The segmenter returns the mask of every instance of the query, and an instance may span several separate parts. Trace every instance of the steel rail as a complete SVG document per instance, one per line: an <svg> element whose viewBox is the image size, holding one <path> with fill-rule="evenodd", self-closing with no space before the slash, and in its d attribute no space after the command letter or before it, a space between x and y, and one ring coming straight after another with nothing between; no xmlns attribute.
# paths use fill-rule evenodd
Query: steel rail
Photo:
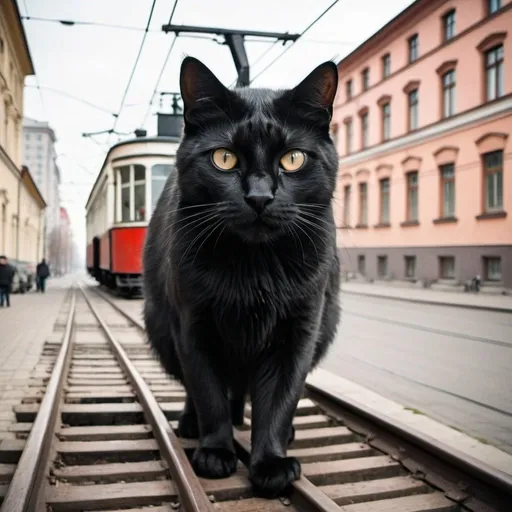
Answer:
<svg viewBox="0 0 512 512"><path fill-rule="evenodd" d="M213 506L195 474L184 450L149 387L138 371L121 345L115 338L109 328L101 317L83 288L79 284L79 288L83 295L94 316L101 326L108 339L120 364L135 390L144 411L146 418L152 426L153 435L157 440L161 454L167 464L173 482L176 486L183 510L187 512L214 512ZM118 311L123 314L122 310L113 305L101 292L97 293Z"/></svg>
<svg viewBox="0 0 512 512"><path fill-rule="evenodd" d="M320 398L337 408L347 411L355 417L361 418L365 421L377 426L382 430L408 443L426 453L476 480L480 481L512 497L512 475L492 467L487 464L468 455L425 434L419 432L396 420L392 420L360 403L347 397L342 398L314 384L307 382L305 388L313 400Z"/></svg>
<svg viewBox="0 0 512 512"><path fill-rule="evenodd" d="M300 479L296 481L292 484L292 497L303 505L304 509L318 512L339 512L339 506L317 487L309 481L303 474ZM141 332L145 332L145 328L142 322L124 310L101 291L95 289L96 293L99 295L115 309L138 328ZM250 449L250 443L241 436L239 430L234 427L234 439L237 450L242 456L246 463L249 461Z"/></svg>
<svg viewBox="0 0 512 512"><path fill-rule="evenodd" d="M54 431L64 382L70 364L73 329L76 306L76 294L73 286L70 291L71 295L71 300L62 343L56 361L37 415L9 486L0 510L2 512L32 512L36 507L42 484L45 478L49 452L52 444Z"/></svg>

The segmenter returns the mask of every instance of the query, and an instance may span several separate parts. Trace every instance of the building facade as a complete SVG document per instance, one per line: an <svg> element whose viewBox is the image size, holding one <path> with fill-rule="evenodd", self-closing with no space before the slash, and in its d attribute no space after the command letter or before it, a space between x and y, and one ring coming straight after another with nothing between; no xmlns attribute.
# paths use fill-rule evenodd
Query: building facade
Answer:
<svg viewBox="0 0 512 512"><path fill-rule="evenodd" d="M47 204L45 220L45 256L50 261L58 258L58 248L56 244L59 236L60 222L60 198L59 194L60 174L56 161L57 157L55 147L56 137L54 132L48 123L25 118L23 118L23 162L30 169L35 181Z"/></svg>
<svg viewBox="0 0 512 512"><path fill-rule="evenodd" d="M338 239L344 270L370 280L402 280L428 285L463 284L478 274L488 289L512 288L512 210L512 120L512 0L418 0L339 63L339 86L333 118L332 131L340 158L340 168L335 202Z"/></svg>
<svg viewBox="0 0 512 512"><path fill-rule="evenodd" d="M6 255L10 260L35 264L42 255L42 235L44 228L44 214L45 203L28 169L22 167L22 128L24 77L34 74L32 62L17 6L15 0L0 0L0 253Z"/></svg>

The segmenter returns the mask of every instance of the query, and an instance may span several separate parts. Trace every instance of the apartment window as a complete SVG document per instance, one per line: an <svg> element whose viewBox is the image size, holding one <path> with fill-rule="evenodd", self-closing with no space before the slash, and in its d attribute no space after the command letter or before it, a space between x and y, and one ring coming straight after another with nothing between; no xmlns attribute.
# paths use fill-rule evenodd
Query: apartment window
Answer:
<svg viewBox="0 0 512 512"><path fill-rule="evenodd" d="M501 261L501 257L484 257L484 272L485 280L490 281L498 281L498 282L502 280Z"/></svg>
<svg viewBox="0 0 512 512"><path fill-rule="evenodd" d="M369 82L370 78L369 73L370 73L369 68L365 68L362 72L362 85L363 91L366 91L369 87Z"/></svg>
<svg viewBox="0 0 512 512"><path fill-rule="evenodd" d="M384 255L382 255L377 257L377 267L378 277L381 278L385 278L388 274L388 257Z"/></svg>
<svg viewBox="0 0 512 512"><path fill-rule="evenodd" d="M361 115L361 119L362 141L362 147L364 148L368 147L369 143L369 137L368 116L368 112L365 112L365 113Z"/></svg>
<svg viewBox="0 0 512 512"><path fill-rule="evenodd" d="M455 171L454 164L450 163L440 167L441 179L441 216L444 218L455 216Z"/></svg>
<svg viewBox="0 0 512 512"><path fill-rule="evenodd" d="M501 0L487 0L488 6L488 14L491 15L498 11L501 7Z"/></svg>
<svg viewBox="0 0 512 512"><path fill-rule="evenodd" d="M405 259L405 277L408 279L414 279L416 275L416 256L405 256L404 261Z"/></svg>
<svg viewBox="0 0 512 512"><path fill-rule="evenodd" d="M455 8L447 13L443 17L443 24L444 40L447 41L451 39L455 36L455 25L456 13Z"/></svg>
<svg viewBox="0 0 512 512"><path fill-rule="evenodd" d="M352 152L353 130L352 120L351 119L345 123L346 125L346 154L350 154Z"/></svg>
<svg viewBox="0 0 512 512"><path fill-rule="evenodd" d="M382 106L382 137L383 141L387 141L390 137L390 128L391 114L390 103L387 103Z"/></svg>
<svg viewBox="0 0 512 512"><path fill-rule="evenodd" d="M443 86L443 117L449 117L455 114L455 97L456 77L456 73L454 69L445 73L442 78Z"/></svg>
<svg viewBox="0 0 512 512"><path fill-rule="evenodd" d="M39 141L43 140L42 139L42 135L41 134L37 134L36 139Z"/></svg>
<svg viewBox="0 0 512 512"><path fill-rule="evenodd" d="M389 224L390 220L390 182L389 178L385 178L380 180L380 224Z"/></svg>
<svg viewBox="0 0 512 512"><path fill-rule="evenodd" d="M418 171L413 171L408 173L407 174L407 221L411 221L414 222L418 221Z"/></svg>
<svg viewBox="0 0 512 512"><path fill-rule="evenodd" d="M409 63L412 63L417 60L418 56L419 48L419 44L418 35L416 34L409 38L408 42L409 52Z"/></svg>
<svg viewBox="0 0 512 512"><path fill-rule="evenodd" d="M344 206L343 215L343 222L344 226L350 226L350 208L351 190L351 186L347 184L344 188L344 201L343 208Z"/></svg>
<svg viewBox="0 0 512 512"><path fill-rule="evenodd" d="M352 97L352 80L348 80L346 83L346 93L347 101L349 101Z"/></svg>
<svg viewBox="0 0 512 512"><path fill-rule="evenodd" d="M409 130L414 130L418 128L418 88L408 93L408 108L409 114L408 118Z"/></svg>
<svg viewBox="0 0 512 512"><path fill-rule="evenodd" d="M487 212L498 211L502 210L503 206L503 150L492 152L484 155L484 178L485 200L485 208Z"/></svg>
<svg viewBox="0 0 512 512"><path fill-rule="evenodd" d="M367 183L360 183L359 186L359 225L366 226L368 222L368 206L367 202L368 194L368 187Z"/></svg>
<svg viewBox="0 0 512 512"><path fill-rule="evenodd" d="M385 79L390 76L391 70L390 72L391 61L390 54L387 54L382 57L382 71L383 79Z"/></svg>
<svg viewBox="0 0 512 512"><path fill-rule="evenodd" d="M441 279L455 279L455 258L452 256L443 256L439 258L439 268L440 270L439 274Z"/></svg>
<svg viewBox="0 0 512 512"><path fill-rule="evenodd" d="M338 128L336 125L331 128L330 135L331 139L336 150L337 150L338 146Z"/></svg>
<svg viewBox="0 0 512 512"><path fill-rule="evenodd" d="M503 67L504 55L504 46L501 44L485 52L486 74L486 90L487 100L490 101L498 98L504 95L504 71Z"/></svg>
<svg viewBox="0 0 512 512"><path fill-rule="evenodd" d="M27 141L31 139L31 135L30 134L26 134L25 137Z"/></svg>
<svg viewBox="0 0 512 512"><path fill-rule="evenodd" d="M358 255L358 273L363 276L367 275L366 274L365 256L363 255Z"/></svg>

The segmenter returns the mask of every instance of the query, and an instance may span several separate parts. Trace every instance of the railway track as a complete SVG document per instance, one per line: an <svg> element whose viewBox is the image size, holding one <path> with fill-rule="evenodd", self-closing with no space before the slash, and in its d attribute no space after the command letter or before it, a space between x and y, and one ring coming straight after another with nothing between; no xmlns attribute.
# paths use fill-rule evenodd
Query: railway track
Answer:
<svg viewBox="0 0 512 512"><path fill-rule="evenodd" d="M196 440L180 440L174 433L185 396L183 388L166 376L146 345L140 320L126 312L120 304L96 290L71 290L56 325L54 334L44 348L23 403L15 408L17 422L12 429L17 438L0 444L0 512L38 511L131 510L140 512L189 511L262 512L270 511L423 512L466 511L503 512L512 510L512 477L486 467L429 439L416 435L348 401L341 401L323 390L308 385L295 415L296 438L288 452L301 460L303 475L294 485L289 497L276 500L265 500L253 496L247 470L250 451L250 405L246 410L245 426L235 430L235 440L240 462L236 473L229 478L212 480L195 477L188 459L197 444Z"/></svg>

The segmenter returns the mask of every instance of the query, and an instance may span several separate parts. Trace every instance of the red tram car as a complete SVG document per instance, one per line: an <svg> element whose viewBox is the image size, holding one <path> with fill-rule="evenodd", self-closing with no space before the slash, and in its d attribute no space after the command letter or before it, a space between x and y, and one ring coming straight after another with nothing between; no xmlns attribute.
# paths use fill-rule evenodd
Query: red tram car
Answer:
<svg viewBox="0 0 512 512"><path fill-rule="evenodd" d="M87 270L99 283L111 288L131 294L140 291L142 284L142 253L148 222L169 175L174 169L176 152L180 141L182 116L173 116L177 119L159 118L159 135L148 138L144 132L138 132L135 138L118 143L109 150L86 204L87 260Z"/></svg>

